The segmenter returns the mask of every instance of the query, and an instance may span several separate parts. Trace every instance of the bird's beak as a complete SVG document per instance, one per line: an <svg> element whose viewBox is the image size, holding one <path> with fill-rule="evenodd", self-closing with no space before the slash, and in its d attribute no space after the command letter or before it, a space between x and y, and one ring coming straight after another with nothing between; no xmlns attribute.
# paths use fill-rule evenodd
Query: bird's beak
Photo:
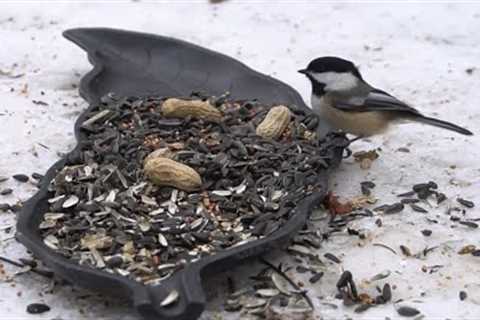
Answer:
<svg viewBox="0 0 480 320"><path fill-rule="evenodd" d="M307 74L308 72L308 70L306 69L301 69L297 71L302 74Z"/></svg>

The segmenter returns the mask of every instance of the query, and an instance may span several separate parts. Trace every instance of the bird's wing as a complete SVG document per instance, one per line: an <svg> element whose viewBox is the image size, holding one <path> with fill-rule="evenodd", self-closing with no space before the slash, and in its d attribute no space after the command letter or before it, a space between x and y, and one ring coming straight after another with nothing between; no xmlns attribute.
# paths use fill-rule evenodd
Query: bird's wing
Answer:
<svg viewBox="0 0 480 320"><path fill-rule="evenodd" d="M335 100L334 106L342 111L351 112L383 111L402 112L408 113L416 115L420 115L419 111L409 106L405 103L385 92L381 90L377 89L372 89L366 97L362 97L355 99L351 99L347 101L341 99L339 100Z"/></svg>

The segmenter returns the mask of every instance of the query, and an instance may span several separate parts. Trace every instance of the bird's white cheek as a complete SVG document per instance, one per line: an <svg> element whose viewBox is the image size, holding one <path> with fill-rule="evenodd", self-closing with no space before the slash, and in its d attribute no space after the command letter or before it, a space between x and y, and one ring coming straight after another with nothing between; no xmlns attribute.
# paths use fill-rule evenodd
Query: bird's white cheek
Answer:
<svg viewBox="0 0 480 320"><path fill-rule="evenodd" d="M325 83L325 90L330 91L348 91L354 88L358 85L358 79L352 74L348 72L344 73L330 72L325 72L321 73L316 73L312 74L312 77L321 83Z"/></svg>

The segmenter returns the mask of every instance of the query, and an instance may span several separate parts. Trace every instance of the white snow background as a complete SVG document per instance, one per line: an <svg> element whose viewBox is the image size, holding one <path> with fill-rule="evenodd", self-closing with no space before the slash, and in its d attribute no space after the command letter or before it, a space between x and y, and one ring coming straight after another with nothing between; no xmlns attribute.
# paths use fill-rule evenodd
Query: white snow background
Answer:
<svg viewBox="0 0 480 320"><path fill-rule="evenodd" d="M396 194L409 190L413 184L434 180L453 202L458 195L476 202L477 207L467 210L465 218L479 218L480 194L480 3L377 3L325 3L321 1L231 1L215 4L203 1L119 2L28 1L0 3L0 149L0 177L20 173L45 172L60 156L74 147L73 125L77 117L88 105L78 95L79 78L91 69L84 51L62 37L61 32L68 28L101 26L141 31L175 37L230 55L258 71L271 75L293 86L309 102L310 86L306 79L295 71L317 56L336 55L356 61L367 81L392 93L428 114L465 126L476 134L471 138L447 131L417 124L400 125L382 136L355 144L352 151L381 148L380 156L369 170L363 170L351 159L346 159L331 179L331 189L345 199L360 195L360 181L371 180L377 184L373 191L380 204L397 202ZM316 307L314 319L382 319L399 317L391 303L357 314L334 298L336 281L343 269L351 271L361 291L375 293L374 285L395 284L393 299L405 299L428 319L480 319L480 258L469 255L457 255L458 249L467 244L480 245L480 231L450 222L445 203L438 207L432 200L429 214L416 213L407 208L402 213L382 217L384 227L375 226L376 217L355 221L352 227L365 230L368 236L365 240L339 233L323 244L318 253L334 252L342 261L341 265L330 264L325 276L313 286L303 279ZM48 293L49 282L37 275L25 274L16 276L13 282L0 281L0 319L138 319L137 315L123 302L108 300L93 293L67 285L57 286ZM0 255L16 259L28 256L24 248L12 238L14 230L6 233L5 228L15 223L15 214L0 212ZM12 203L30 198L36 191L35 186L8 179L0 188L14 188L13 195L0 196L0 202ZM212 300L203 319L234 319L239 316L217 311L222 292L218 289L210 293ZM400 243L416 252L428 246L441 246L423 260L405 257L399 252ZM51 306L51 311L41 315L28 315L24 309L31 302L44 302ZM254 266L244 266L228 273L239 281L253 274ZM392 271L388 278L369 285L361 283L384 270ZM421 266L443 265L438 272L430 274L421 271ZM396 249L396 255L372 243L381 243ZM469 297L464 301L459 300L459 290L465 290ZM271 259L289 262L284 252ZM5 264L7 274L12 275L17 269ZM422 229L432 229L430 238L422 235ZM33 104L32 100L44 100L48 105ZM323 302L336 303L336 309L326 306ZM396 151L401 147L408 148L410 153ZM219 277L219 288L226 281ZM426 217L439 221L433 224Z"/></svg>

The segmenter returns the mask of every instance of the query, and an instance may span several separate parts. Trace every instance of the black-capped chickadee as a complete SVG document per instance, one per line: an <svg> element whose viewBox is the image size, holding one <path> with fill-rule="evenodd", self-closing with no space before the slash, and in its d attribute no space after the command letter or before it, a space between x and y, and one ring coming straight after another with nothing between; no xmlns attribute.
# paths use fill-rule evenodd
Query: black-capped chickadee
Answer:
<svg viewBox="0 0 480 320"><path fill-rule="evenodd" d="M333 128L362 137L366 137L384 132L392 122L400 120L415 121L447 129L466 135L473 135L471 131L451 123L425 116L415 109L385 92L369 85L362 77L359 71L352 62L336 57L321 57L310 62L307 68L297 71L306 75L311 82L312 86L311 102L313 111L325 119Z"/></svg>

